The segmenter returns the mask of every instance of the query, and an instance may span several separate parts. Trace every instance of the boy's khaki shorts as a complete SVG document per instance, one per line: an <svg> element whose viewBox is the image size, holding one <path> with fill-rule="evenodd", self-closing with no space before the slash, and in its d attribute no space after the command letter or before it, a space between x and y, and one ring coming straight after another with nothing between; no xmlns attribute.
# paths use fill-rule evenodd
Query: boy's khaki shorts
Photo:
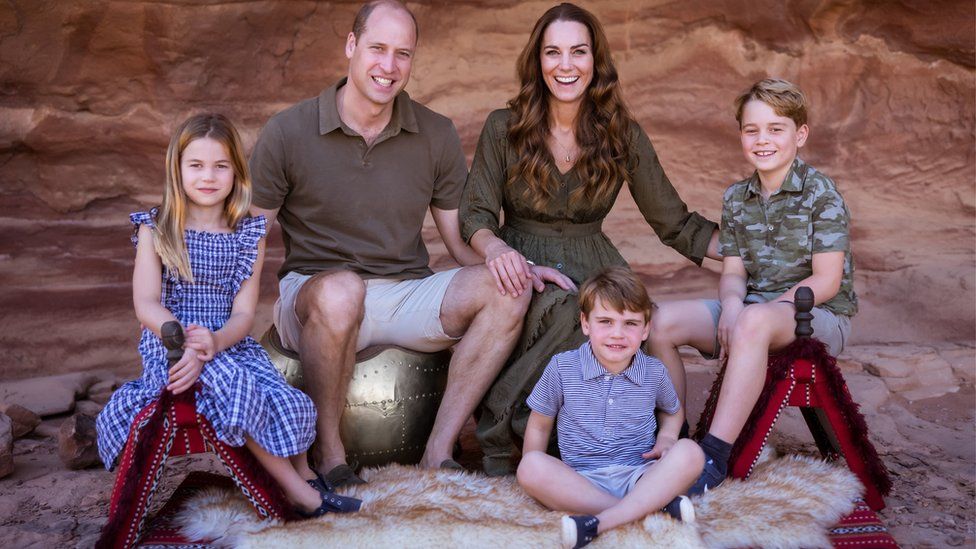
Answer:
<svg viewBox="0 0 976 549"><path fill-rule="evenodd" d="M811 311L813 318L811 324L814 331L812 337L816 338L827 346L831 355L836 357L843 349L851 331L850 317L843 315L838 315L822 307L814 307ZM718 326L722 308L720 300L702 300L711 313L716 329L716 337L714 345L714 354L710 355L704 352L700 352L703 357L710 360L719 358L720 346L718 339ZM746 305L763 302L761 301L750 301L747 296Z"/></svg>
<svg viewBox="0 0 976 549"><path fill-rule="evenodd" d="M423 279L396 280L386 279L366 279L365 315L360 327L356 348L357 352L372 345L383 344L392 344L420 352L436 352L450 347L460 339L448 336L444 331L440 318L440 311L444 296L451 281L460 268L436 273ZM300 289L312 276L289 272L279 283L279 298L274 307L274 321L283 345L289 350L298 351L302 327L295 310L295 302Z"/></svg>

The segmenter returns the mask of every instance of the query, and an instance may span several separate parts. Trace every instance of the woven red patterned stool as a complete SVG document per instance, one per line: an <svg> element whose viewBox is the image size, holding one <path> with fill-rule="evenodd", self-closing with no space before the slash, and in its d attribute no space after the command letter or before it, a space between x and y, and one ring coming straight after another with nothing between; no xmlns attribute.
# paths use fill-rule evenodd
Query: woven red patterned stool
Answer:
<svg viewBox="0 0 976 549"><path fill-rule="evenodd" d="M95 547L129 548L138 543L151 502L169 457L208 452L214 453L252 505L260 518L280 519L292 519L293 511L278 485L246 448L229 446L218 439L210 422L196 411L195 396L197 387L175 396L164 389L158 399L139 412L133 422L126 445L120 457L109 510L109 518ZM182 353L182 330L176 347L180 352L174 352L166 335L162 339L171 352L167 356L173 364Z"/></svg>
<svg viewBox="0 0 976 549"><path fill-rule="evenodd" d="M866 502L874 510L884 509L883 497L890 492L891 482L887 470L869 439L867 426L849 392L841 371L823 343L811 337L813 331L811 326L813 299L812 291L804 287L796 292L797 339L783 350L770 356L764 388L742 432L734 444L729 463L729 475L735 478L745 478L750 475L779 415L786 406L799 407L821 454L828 459L844 458L848 466L864 485ZM696 435L700 438L708 431L715 409L725 371L724 363L714 383L698 424Z"/></svg>

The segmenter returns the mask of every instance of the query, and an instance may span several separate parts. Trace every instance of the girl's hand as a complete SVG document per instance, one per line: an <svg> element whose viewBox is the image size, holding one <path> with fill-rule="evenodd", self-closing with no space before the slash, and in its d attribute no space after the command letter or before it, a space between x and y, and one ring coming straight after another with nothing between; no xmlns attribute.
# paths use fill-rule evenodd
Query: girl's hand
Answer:
<svg viewBox="0 0 976 549"><path fill-rule="evenodd" d="M174 395L179 394L191 388L201 374L205 362L198 358L198 354L191 352L185 352L182 358L168 370L169 376L167 390L171 391Z"/></svg>
<svg viewBox="0 0 976 549"><path fill-rule="evenodd" d="M197 358L205 362L213 359L216 353L216 341L213 333L205 327L191 324L185 329L185 348L197 351Z"/></svg>
<svg viewBox="0 0 976 549"><path fill-rule="evenodd" d="M731 301L728 304L723 302L718 328L718 340L721 348L719 358L720 362L723 362L728 353L730 338L738 317L745 305L740 301Z"/></svg>
<svg viewBox="0 0 976 549"><path fill-rule="evenodd" d="M550 267L540 266L531 266L531 278L533 286L536 292L540 292L544 291L546 282L554 283L559 287L564 290L576 292L577 288L571 279L557 270Z"/></svg>
<svg viewBox="0 0 976 549"><path fill-rule="evenodd" d="M500 240L487 247L485 263L495 279L499 292L503 295L510 293L516 297L529 288L531 275L529 264L524 256Z"/></svg>
<svg viewBox="0 0 976 549"><path fill-rule="evenodd" d="M665 435L658 435L655 446L648 452L642 454L643 459L660 459L664 457L672 447L676 444L677 440L673 437Z"/></svg>

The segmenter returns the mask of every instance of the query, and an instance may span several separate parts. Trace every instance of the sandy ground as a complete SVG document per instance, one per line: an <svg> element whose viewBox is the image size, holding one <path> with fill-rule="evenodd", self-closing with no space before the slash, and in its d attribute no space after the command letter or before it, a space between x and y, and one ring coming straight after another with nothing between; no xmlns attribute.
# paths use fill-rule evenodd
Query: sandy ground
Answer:
<svg viewBox="0 0 976 549"><path fill-rule="evenodd" d="M974 389L971 383L964 384L958 392L910 403L894 393L881 398L860 394L861 387L872 386L872 376L847 362L841 363L855 399L861 401L878 450L892 474L895 486L881 515L898 542L905 547L975 546L976 542L976 517L974 509L974 464L976 460L976 435L974 431ZM79 471L65 470L57 455L56 431L63 417L48 418L34 433L15 442L15 473L0 481L0 539L5 547L91 547L105 519L114 475L97 468ZM810 454L816 451L797 410L789 410L779 422L772 443L779 451ZM214 462L204 455L173 459L154 507L159 507L189 470L217 470ZM693 357L688 364L690 384L689 408L694 416L699 412L714 374L712 367ZM470 423L463 436L461 462L472 469L480 466L480 456Z"/></svg>

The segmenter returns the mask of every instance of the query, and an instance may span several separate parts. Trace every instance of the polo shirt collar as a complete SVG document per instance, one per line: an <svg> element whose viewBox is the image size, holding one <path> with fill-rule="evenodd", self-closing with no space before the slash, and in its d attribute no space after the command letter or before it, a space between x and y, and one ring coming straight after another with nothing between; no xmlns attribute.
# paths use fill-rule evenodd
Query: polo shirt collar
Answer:
<svg viewBox="0 0 976 549"><path fill-rule="evenodd" d="M580 357L582 368L582 378L585 380L591 380L608 374L609 373L599 362L592 350L591 344L588 340L580 349ZM647 369L646 361L648 357L639 349L630 366L621 373L633 383L639 386L644 386Z"/></svg>
<svg viewBox="0 0 976 549"><path fill-rule="evenodd" d="M797 156L794 160L789 170L786 175L783 183L777 193L781 191L790 192L801 192L803 188L807 172L805 162ZM747 189L749 193L759 196L761 192L761 183L758 175L758 171L755 171L748 181Z"/></svg>
<svg viewBox="0 0 976 549"><path fill-rule="evenodd" d="M340 128L348 128L342 121L339 115L336 97L338 89L347 83L347 77L343 77L332 86L322 91L319 97L319 132L322 136ZM413 133L419 133L419 127L412 103L406 91L401 91L394 100L394 107L390 122L382 133L389 135L396 135L401 129Z"/></svg>

